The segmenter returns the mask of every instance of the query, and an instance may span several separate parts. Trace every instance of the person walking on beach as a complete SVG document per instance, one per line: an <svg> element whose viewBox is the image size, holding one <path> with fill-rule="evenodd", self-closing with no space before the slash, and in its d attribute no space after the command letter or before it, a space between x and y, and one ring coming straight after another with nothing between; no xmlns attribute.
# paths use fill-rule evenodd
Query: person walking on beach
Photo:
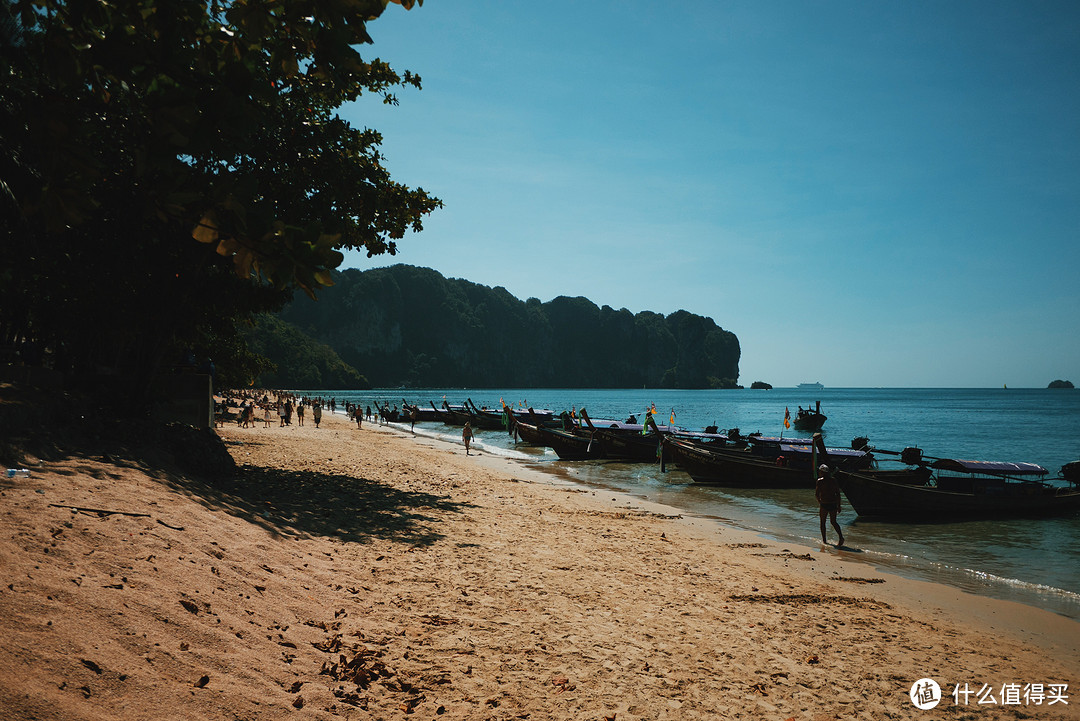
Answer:
<svg viewBox="0 0 1080 721"><path fill-rule="evenodd" d="M410 409L409 413L410 419L410 428L411 432L415 433L415 424L418 418L418 410L415 406Z"/></svg>
<svg viewBox="0 0 1080 721"><path fill-rule="evenodd" d="M352 411L353 416L357 424L358 429L362 428L363 415L360 407L357 403L357 405L353 406Z"/></svg>
<svg viewBox="0 0 1080 721"><path fill-rule="evenodd" d="M827 544L826 525L826 517L828 517L839 538L837 546L844 546L844 537L836 517L841 508L841 499L840 490L835 478L826 464L820 464L819 469L819 476L816 482L816 495L819 505L820 531L823 544Z"/></svg>
<svg viewBox="0 0 1080 721"><path fill-rule="evenodd" d="M304 402L300 401L296 407L296 412L297 416L298 426L304 426L304 417L305 413L304 406Z"/></svg>
<svg viewBox="0 0 1080 721"><path fill-rule="evenodd" d="M313 407L312 416L313 414L313 420L317 429L321 421L322 413L322 408L320 403L316 403Z"/></svg>
<svg viewBox="0 0 1080 721"><path fill-rule="evenodd" d="M465 422L462 433L462 437L466 450L466 455L470 455L470 445L473 437L473 433L470 422Z"/></svg>

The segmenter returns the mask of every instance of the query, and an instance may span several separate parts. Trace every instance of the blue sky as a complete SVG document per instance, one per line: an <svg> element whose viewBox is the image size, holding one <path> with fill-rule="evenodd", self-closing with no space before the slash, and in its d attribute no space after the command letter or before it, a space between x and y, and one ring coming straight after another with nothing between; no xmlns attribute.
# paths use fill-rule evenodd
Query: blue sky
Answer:
<svg viewBox="0 0 1080 721"><path fill-rule="evenodd" d="M435 193L446 205L427 219L424 232L402 239L396 257L349 254L344 267L369 268L403 262L545 301L560 295L585 296L599 305L667 313L682 309L710 317L741 339L740 383L762 380L783 387L810 380L837 387L1039 387L1057 378L1080 381L1080 2L942 2L543 2L429 0L408 12L393 4L368 28L376 43L362 50L423 78L423 91L402 90L397 108L362 100L340 111L355 126L380 130L387 167L397 181Z"/></svg>

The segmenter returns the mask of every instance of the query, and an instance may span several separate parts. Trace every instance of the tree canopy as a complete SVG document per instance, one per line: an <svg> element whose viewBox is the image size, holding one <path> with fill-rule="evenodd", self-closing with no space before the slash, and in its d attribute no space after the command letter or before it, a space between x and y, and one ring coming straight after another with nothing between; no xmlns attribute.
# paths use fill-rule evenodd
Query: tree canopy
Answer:
<svg viewBox="0 0 1080 721"><path fill-rule="evenodd" d="M255 313L280 307L294 287L311 295L328 284L345 248L392 254L405 232L422 230L422 218L442 204L435 196L394 182L383 164L378 131L355 128L336 114L340 105L372 93L395 105L397 88L420 87L420 77L362 55L357 48L371 42L366 25L383 13L388 0L129 0L120 4L88 0L8 0L0 5L0 266L0 329L5 345L26 339L51 350L54 362L72 371L118 373L137 385L186 349L205 354L236 348L237 326ZM409 9L412 0L393 0Z"/></svg>

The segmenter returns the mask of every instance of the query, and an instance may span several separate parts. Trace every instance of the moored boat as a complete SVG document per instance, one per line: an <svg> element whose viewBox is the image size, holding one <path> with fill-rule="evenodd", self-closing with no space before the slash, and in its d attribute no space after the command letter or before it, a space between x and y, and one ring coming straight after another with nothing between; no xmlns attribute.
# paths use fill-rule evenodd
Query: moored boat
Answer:
<svg viewBox="0 0 1080 721"><path fill-rule="evenodd" d="M443 418L444 423L451 425L464 426L466 422L472 423L472 415L468 408L464 405L451 405L444 399L442 407L446 414Z"/></svg>
<svg viewBox="0 0 1080 721"><path fill-rule="evenodd" d="M1024 517L1074 513L1080 511L1080 490L1064 471L1060 480L1069 481L1069 485L1058 485L1044 480L1049 471L1036 464L937 459L928 465L934 472L925 484L896 483L855 472L838 471L836 475L839 485L853 508L860 517L883 518L893 521L920 522L930 520L958 521L994 517Z"/></svg>
<svg viewBox="0 0 1080 721"><path fill-rule="evenodd" d="M544 431L548 429L557 429L573 434L573 425L568 419L564 422L553 420L553 414L549 411L536 412L533 408L528 408L524 414L515 412L510 415L509 419L511 424L508 430L515 438L531 445L551 447L549 436L545 435ZM569 416L564 412L563 416Z"/></svg>
<svg viewBox="0 0 1080 721"><path fill-rule="evenodd" d="M610 459L637 462L656 462L660 459L661 442L664 434L671 432L672 426L658 426L651 416L646 416L646 424L635 424L612 421L595 421L590 418L586 410L582 409L579 415L586 425L588 430L580 428L578 432L600 440L604 457Z"/></svg>
<svg viewBox="0 0 1080 721"><path fill-rule="evenodd" d="M494 411L486 408L480 408L468 397L466 408L470 412L472 427L475 428L493 430L503 430L508 428L506 417L507 410Z"/></svg>
<svg viewBox="0 0 1080 721"><path fill-rule="evenodd" d="M693 442L675 435L664 439L664 454L689 475L696 484L730 487L757 488L813 488L817 476L817 464L824 462L835 468L845 468L878 477L889 478L899 483L923 483L930 472L923 468L895 469L881 469L876 467L876 460L870 451L851 449L825 448L818 433L807 445L772 444L766 441L775 440L752 436L751 440L759 440L757 446L739 449Z"/></svg>
<svg viewBox="0 0 1080 721"><path fill-rule="evenodd" d="M601 440L592 436L564 430L542 426L536 426L537 432L542 441L542 445L552 448L561 460L583 460L603 458L604 452Z"/></svg>
<svg viewBox="0 0 1080 721"><path fill-rule="evenodd" d="M799 407L795 418L792 422L795 428L800 430L817 431L821 429L828 417L820 411L820 401L817 401L814 410L806 409Z"/></svg>
<svg viewBox="0 0 1080 721"><path fill-rule="evenodd" d="M407 400L403 399L401 416L403 420L411 420L415 410L415 420L418 422L434 422L441 421L442 417L438 409L433 406L429 410L418 405L410 404Z"/></svg>

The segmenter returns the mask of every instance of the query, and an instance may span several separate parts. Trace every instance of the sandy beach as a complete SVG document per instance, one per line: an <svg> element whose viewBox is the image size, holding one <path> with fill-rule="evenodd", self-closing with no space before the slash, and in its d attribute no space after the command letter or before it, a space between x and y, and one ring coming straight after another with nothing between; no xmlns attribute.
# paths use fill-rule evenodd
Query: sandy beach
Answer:
<svg viewBox="0 0 1080 721"><path fill-rule="evenodd" d="M619 719L965 719L1080 718L1080 623L1050 613L881 573L849 551L784 544L612 493L580 488L504 459L368 423L362 428L327 412L320 426L238 428L234 423L216 430L243 471L234 480L197 479L111 455L28 463L31 475L0 479L0 619L0 708L12 719ZM934 710L920 711L908 695L915 681L929 677L940 683L944 698ZM816 509L808 509L807 525L817 526Z"/></svg>

